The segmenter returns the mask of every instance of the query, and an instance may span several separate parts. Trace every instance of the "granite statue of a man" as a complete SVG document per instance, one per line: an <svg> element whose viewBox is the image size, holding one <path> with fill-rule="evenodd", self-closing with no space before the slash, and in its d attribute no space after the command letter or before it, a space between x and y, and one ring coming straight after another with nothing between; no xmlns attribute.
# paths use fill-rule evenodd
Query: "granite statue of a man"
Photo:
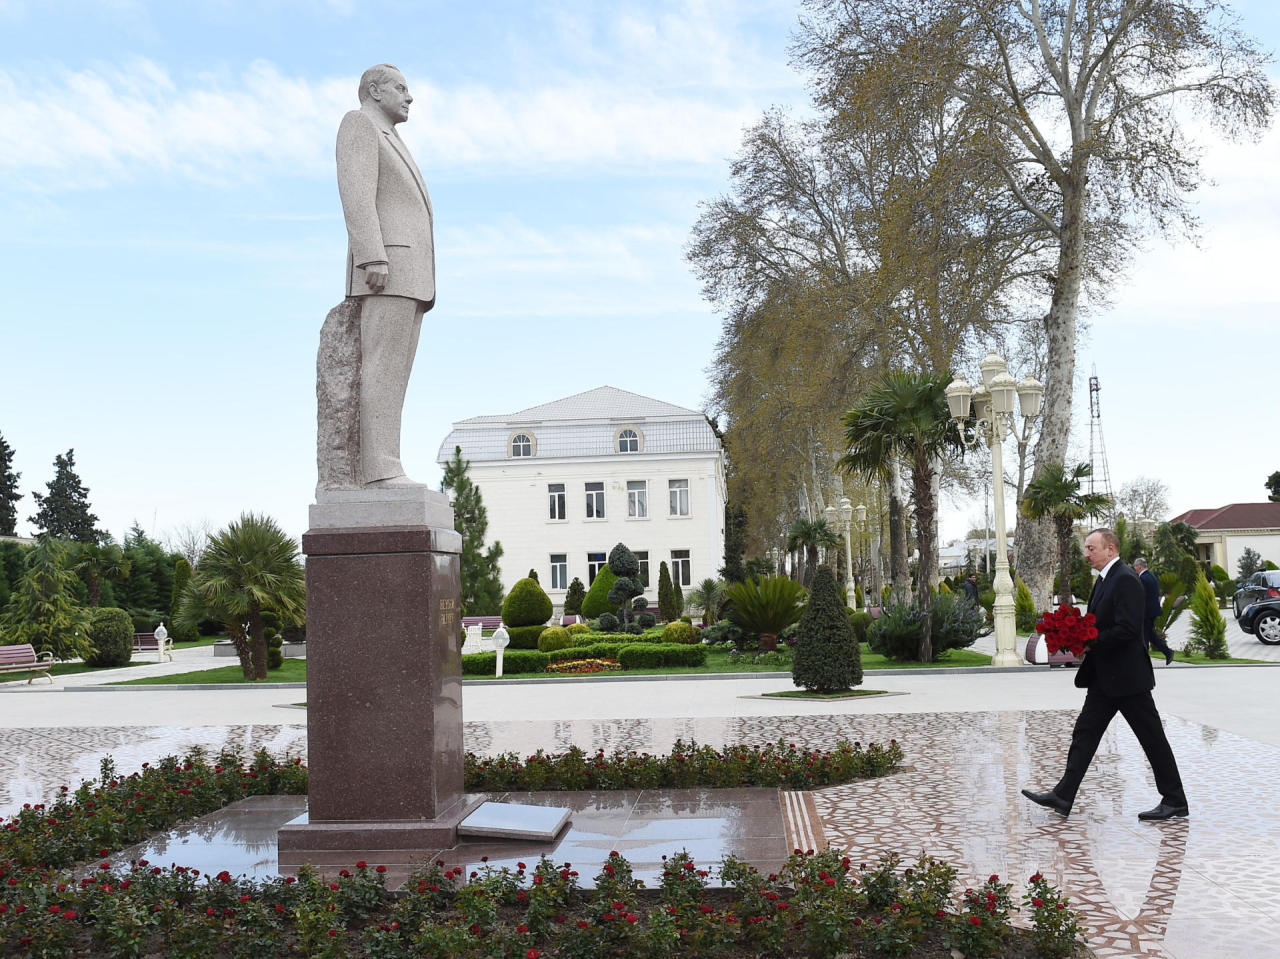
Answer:
<svg viewBox="0 0 1280 959"><path fill-rule="evenodd" d="M359 82L359 108L343 116L336 141L337 180L348 236L345 304L333 310L322 334L318 387L320 407L320 489L372 489L419 486L406 476L400 458L402 410L424 313L433 307L436 295L432 205L423 177L395 127L407 119L413 100L402 72L387 63L366 69ZM346 344L332 327L339 312L350 333ZM356 367L344 385L335 386L334 367L343 370Z"/></svg>

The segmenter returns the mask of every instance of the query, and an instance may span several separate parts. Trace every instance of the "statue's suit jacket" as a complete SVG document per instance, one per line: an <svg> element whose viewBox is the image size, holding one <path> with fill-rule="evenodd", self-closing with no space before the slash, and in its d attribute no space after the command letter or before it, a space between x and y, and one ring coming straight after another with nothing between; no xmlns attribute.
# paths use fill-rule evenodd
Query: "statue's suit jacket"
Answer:
<svg viewBox="0 0 1280 959"><path fill-rule="evenodd" d="M1097 688L1110 697L1124 697L1151 690L1155 685L1153 668L1143 637L1145 594L1142 584L1134 570L1121 562L1116 562L1106 576L1095 584L1087 610L1095 615L1098 636L1092 648L1087 651L1075 677L1076 687Z"/></svg>
<svg viewBox="0 0 1280 959"><path fill-rule="evenodd" d="M393 128L372 113L358 110L346 113L338 131L336 149L338 183L349 239L346 296L370 295L362 266L377 261L387 261L390 280L381 295L408 297L423 302L429 311L436 297L432 207L427 188L410 153Z"/></svg>

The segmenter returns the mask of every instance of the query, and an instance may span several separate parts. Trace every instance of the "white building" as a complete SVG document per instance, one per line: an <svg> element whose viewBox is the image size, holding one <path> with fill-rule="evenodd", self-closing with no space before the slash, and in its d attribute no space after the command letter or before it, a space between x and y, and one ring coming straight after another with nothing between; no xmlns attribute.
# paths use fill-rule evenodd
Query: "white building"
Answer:
<svg viewBox="0 0 1280 959"><path fill-rule="evenodd" d="M1197 559L1219 565L1232 576L1236 575L1239 562L1246 548L1254 549L1265 560L1280 562L1280 502L1230 504L1216 509L1193 509L1174 517L1170 523L1183 522L1195 528L1197 535Z"/></svg>
<svg viewBox="0 0 1280 959"><path fill-rule="evenodd" d="M725 482L723 446L702 413L605 386L507 415L481 416L455 422L436 459L443 466L459 446L473 482L479 487L488 516L487 542L501 541L504 551L500 562L504 592L532 569L559 611L569 583L577 576L588 587L615 544L623 542L638 556L649 602L656 606L659 564L666 561L676 582L686 588L704 578L715 577L723 561Z"/></svg>

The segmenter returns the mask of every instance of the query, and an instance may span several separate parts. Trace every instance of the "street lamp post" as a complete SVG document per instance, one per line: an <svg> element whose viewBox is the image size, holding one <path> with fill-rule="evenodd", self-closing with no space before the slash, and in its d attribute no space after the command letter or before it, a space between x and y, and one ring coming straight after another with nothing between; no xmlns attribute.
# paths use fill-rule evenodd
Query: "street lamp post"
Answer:
<svg viewBox="0 0 1280 959"><path fill-rule="evenodd" d="M982 382L976 389L959 377L945 389L949 410L966 447L975 447L980 440L987 444L992 454L993 491L996 544L996 562L994 615L996 644L993 666L1017 666L1022 662L1016 651L1016 627L1014 611L1013 585L1008 566L1002 455L1002 443L1014 425L1014 398L1016 394L1023 421L1023 442L1029 433L1032 420L1039 412L1044 389L1042 384L1029 376L1018 383L1008 374L1006 361L992 352L981 362Z"/></svg>
<svg viewBox="0 0 1280 959"><path fill-rule="evenodd" d="M828 506L824 509L824 516L829 526L838 530L843 537L845 549L846 593L846 603L852 609L855 605L855 584L853 578L851 543L851 527L854 509L848 496L841 496L838 507ZM859 507L862 512L860 519L865 516L865 508Z"/></svg>

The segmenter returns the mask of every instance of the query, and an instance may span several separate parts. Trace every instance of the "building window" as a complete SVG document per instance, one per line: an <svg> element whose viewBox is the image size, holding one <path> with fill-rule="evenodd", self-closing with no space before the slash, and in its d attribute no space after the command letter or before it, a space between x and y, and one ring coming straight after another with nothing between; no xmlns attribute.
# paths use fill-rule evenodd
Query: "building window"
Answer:
<svg viewBox="0 0 1280 959"><path fill-rule="evenodd" d="M549 519L554 520L566 520L566 499L565 484L560 484L548 484L549 510Z"/></svg>
<svg viewBox="0 0 1280 959"><path fill-rule="evenodd" d="M671 550L671 571L674 583L683 587L691 585L692 579L691 571L690 550Z"/></svg>
<svg viewBox="0 0 1280 959"><path fill-rule="evenodd" d="M551 586L552 589L567 589L567 554L550 554Z"/></svg>
<svg viewBox="0 0 1280 959"><path fill-rule="evenodd" d="M516 433L511 437L510 444L510 453L513 458L528 457L532 456L534 451L534 446L533 441L530 435L526 433Z"/></svg>
<svg viewBox="0 0 1280 959"><path fill-rule="evenodd" d="M640 435L636 429L628 427L618 431L616 438L616 448L619 453L634 453L640 451L641 443Z"/></svg>
<svg viewBox="0 0 1280 959"><path fill-rule="evenodd" d="M602 552L587 553L588 581L588 587L592 584L597 575L606 564L606 554Z"/></svg>
<svg viewBox="0 0 1280 959"><path fill-rule="evenodd" d="M647 551L636 551L634 554L638 560L639 566L639 578L641 583L646 589L650 586L649 573L649 555Z"/></svg>
<svg viewBox="0 0 1280 959"><path fill-rule="evenodd" d="M586 518L604 518L605 514L604 501L604 482L590 482L585 484L586 500Z"/></svg>
<svg viewBox="0 0 1280 959"><path fill-rule="evenodd" d="M647 481L627 481L628 517L637 518L647 518Z"/></svg>
<svg viewBox="0 0 1280 959"><path fill-rule="evenodd" d="M669 481L669 514L673 516L686 516L690 514L689 497L689 483L687 479L674 479Z"/></svg>

